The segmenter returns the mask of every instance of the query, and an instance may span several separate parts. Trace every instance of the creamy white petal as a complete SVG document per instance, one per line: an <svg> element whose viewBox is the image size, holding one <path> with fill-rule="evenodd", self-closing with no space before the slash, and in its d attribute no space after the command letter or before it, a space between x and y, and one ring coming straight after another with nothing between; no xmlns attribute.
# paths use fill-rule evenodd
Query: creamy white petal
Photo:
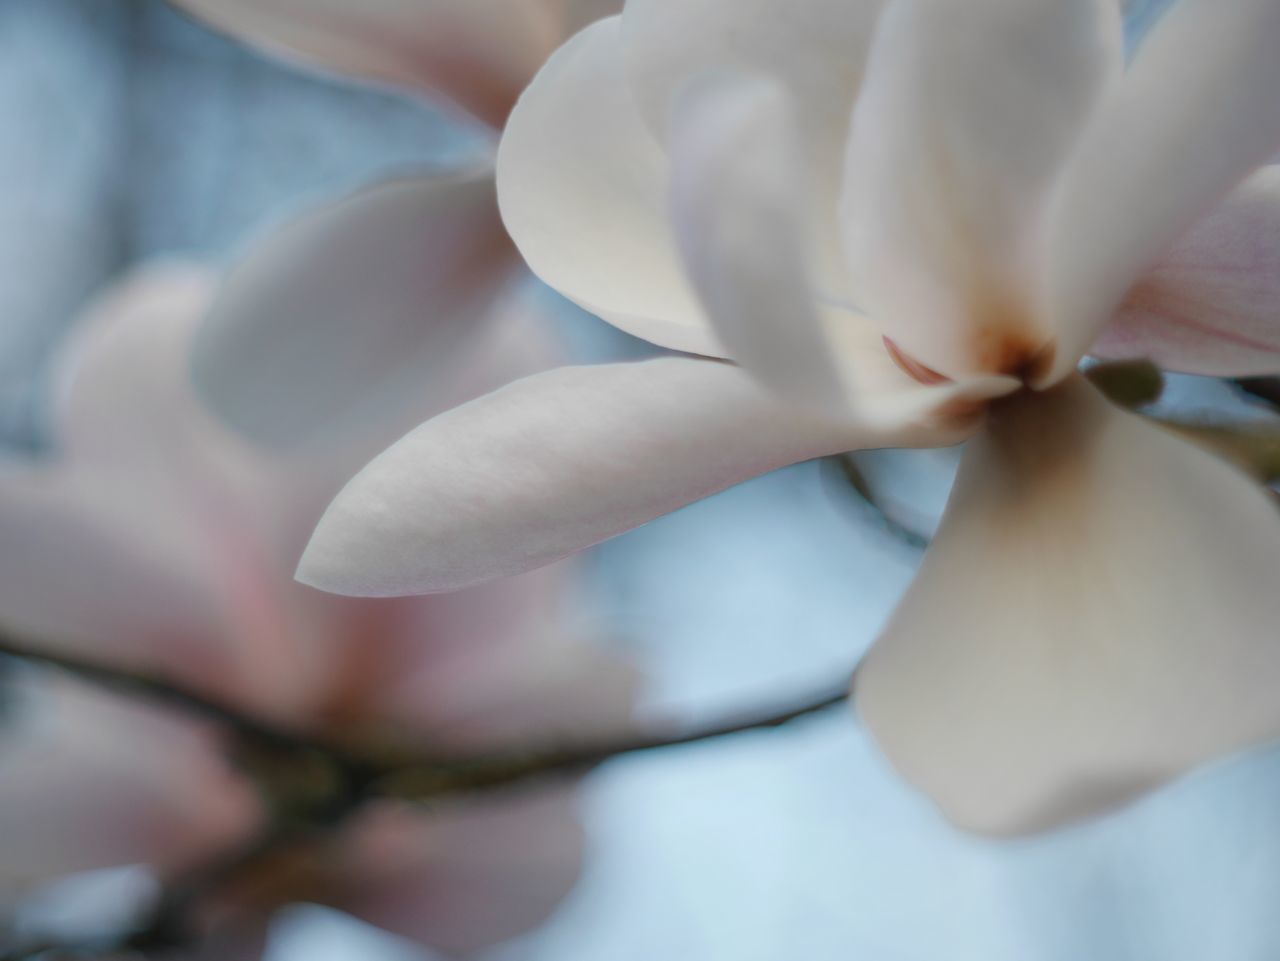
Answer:
<svg viewBox="0 0 1280 961"><path fill-rule="evenodd" d="M1234 191L1225 202L1183 236L1168 255L1131 290L1120 311L1090 350L1094 355L1112 358L1147 357L1164 368L1214 376L1238 376L1280 373L1280 166L1265 166Z"/></svg>
<svg viewBox="0 0 1280 961"><path fill-rule="evenodd" d="M1118 74L1123 62L1121 22L1113 0L897 0L881 18L849 142L841 217L857 301L911 357L947 375L1025 372L1050 337L1037 312L1037 282L1044 263L1039 230L1050 192L1076 138L1106 85Z"/></svg>
<svg viewBox="0 0 1280 961"><path fill-rule="evenodd" d="M505 292L507 283L516 273L519 261L498 217L492 173L480 170L460 175L424 176L384 183L312 213L270 234L252 249L226 281L196 342L194 362L197 384L216 411L253 440L277 447L298 446L352 424L360 426L409 386L449 370L458 351Z"/></svg>
<svg viewBox="0 0 1280 961"><path fill-rule="evenodd" d="M683 86L709 70L766 76L782 86L794 104L801 141L800 161L817 204L812 229L822 287L833 298L847 295L847 278L840 247L836 213L845 142L875 24L886 0L747 0L629 0L623 19L624 53L629 83L649 130L659 142L667 142L669 116Z"/></svg>
<svg viewBox="0 0 1280 961"><path fill-rule="evenodd" d="M806 228L812 203L805 189L792 102L786 90L769 78L714 73L691 85L675 103L670 144L672 163L672 213L689 276L717 333L732 356L765 384L794 399L833 412L844 406L844 390L815 298Z"/></svg>
<svg viewBox="0 0 1280 961"><path fill-rule="evenodd" d="M556 290L629 333L673 349L715 355L722 352L682 271L668 212L666 159L640 118L623 72L619 22L615 17L587 28L557 52L524 94L512 114L498 152L498 191L503 220L534 273Z"/></svg>
<svg viewBox="0 0 1280 961"><path fill-rule="evenodd" d="M1118 805L1210 758L1280 735L1280 596L1275 581L1280 565L1280 517L1268 495L1232 467L1107 403L1079 377L1045 394L1020 396L992 414L988 426L971 442L939 533L907 595L857 674L857 707L894 765L960 826L987 834L1015 834L1047 828Z"/></svg>
<svg viewBox="0 0 1280 961"><path fill-rule="evenodd" d="M217 26L268 49L291 54L339 71L442 93L494 127L500 126L519 92L562 38L563 14L555 0L285 0L173 0L178 5Z"/></svg>
<svg viewBox="0 0 1280 961"><path fill-rule="evenodd" d="M1051 270L1048 290L1050 318L1060 344L1055 364L1043 379L1046 384L1069 374L1136 280L1189 228L1253 169L1266 163L1280 145L1280 62L1280 3L1275 0L1179 0L1146 37L1130 70L1096 116L1067 172L1050 225Z"/></svg>
<svg viewBox="0 0 1280 961"><path fill-rule="evenodd" d="M954 386L920 387L866 400L877 422L827 422L779 402L740 369L720 362L687 358L664 358L637 363L563 368L525 379L427 422L371 463L333 502L301 561L299 579L321 589L353 595L394 595L450 590L531 569L592 545L750 477L798 461L857 447L943 445L963 438L973 419L960 416L967 389Z"/></svg>

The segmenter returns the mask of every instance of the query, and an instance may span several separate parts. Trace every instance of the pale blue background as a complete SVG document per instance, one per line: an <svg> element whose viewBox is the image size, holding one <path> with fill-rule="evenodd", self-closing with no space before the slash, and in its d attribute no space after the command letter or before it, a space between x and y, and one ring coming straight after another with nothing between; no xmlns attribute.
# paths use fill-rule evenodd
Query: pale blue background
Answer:
<svg viewBox="0 0 1280 961"><path fill-rule="evenodd" d="M1109 819L1050 838L1007 845L979 843L953 833L891 776L847 714L837 712L788 729L614 764L589 781L584 802L593 853L582 885L547 928L494 953L505 961L792 961L1276 961L1280 952L1280 750L1227 760ZM230 256L252 233L320 198L389 171L462 160L476 141L428 106L294 72L249 54L148 0L0 0L0 432L14 446L39 443L40 371L56 338L85 294L126 263L160 253ZM911 576L919 556L887 535L812 464L744 485L619 539L596 552L593 580L620 633L654 678L649 704L695 715L809 688L852 666ZM326 912L302 908L280 930L271 961L412 958L423 955ZM947 458L916 454L876 465L916 510L929 517L945 493ZM601 359L633 351L636 346L566 306L565 323L584 358ZM1135 23L1149 21L1163 1L1132 4Z"/></svg>

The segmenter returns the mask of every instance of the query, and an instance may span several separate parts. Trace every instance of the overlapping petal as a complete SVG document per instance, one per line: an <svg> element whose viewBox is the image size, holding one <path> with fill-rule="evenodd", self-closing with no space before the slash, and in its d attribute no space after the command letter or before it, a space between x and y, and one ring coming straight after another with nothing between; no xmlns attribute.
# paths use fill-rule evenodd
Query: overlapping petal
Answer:
<svg viewBox="0 0 1280 961"><path fill-rule="evenodd" d="M750 477L801 460L857 447L945 444L960 439L971 424L948 416L948 405L963 405L970 389L954 385L897 389L866 399L864 420L828 421L779 402L738 368L718 362L685 358L666 358L638 363L562 368L523 380L427 422L373 462L335 499L301 561L299 579L322 589L356 595L387 595L451 590L535 567L589 546Z"/></svg>
<svg viewBox="0 0 1280 961"><path fill-rule="evenodd" d="M964 828L1004 835L1042 829L1119 804L1203 761L1280 734L1280 706L1274 683L1280 672L1280 596L1273 581L1280 566L1280 517L1264 492L1225 463L1110 405L1078 377L1045 394L1021 396L997 411L969 448L941 528L916 580L860 670L855 686L859 710L895 766Z"/></svg>
<svg viewBox="0 0 1280 961"><path fill-rule="evenodd" d="M1048 293L1051 322L1061 343L1056 362L1042 380L1048 384L1067 375L1110 319L1131 286L1178 238L1254 169L1266 163L1280 145L1280 58L1275 57L1275 38L1280 35L1280 3L1272 0L1180 0L1157 23L1143 43L1129 71L1095 117L1068 170L1050 222L1051 269Z"/></svg>
<svg viewBox="0 0 1280 961"><path fill-rule="evenodd" d="M566 21L557 0L279 0L175 0L177 5L253 43L347 73L441 93L496 128L500 127L518 93L561 39Z"/></svg>
<svg viewBox="0 0 1280 961"><path fill-rule="evenodd" d="M366 424L422 380L448 372L454 353L507 292L519 262L498 216L491 173L484 169L464 174L416 177L382 184L312 214L269 235L229 276L200 336L194 360L197 382L213 407L246 435L273 446L297 446L347 426Z"/></svg>
<svg viewBox="0 0 1280 961"><path fill-rule="evenodd" d="M692 84L674 103L670 149L673 169L671 211L691 281L719 338L734 358L767 385L821 409L839 412L845 403L845 391L825 333L810 268L812 254L806 229L810 220L811 199L806 193L792 102L786 90L770 78L711 74Z"/></svg>
<svg viewBox="0 0 1280 961"><path fill-rule="evenodd" d="M1155 269L1143 276L1090 352L1110 358L1145 357L1168 369L1218 376L1262 375L1280 372L1280 167L1272 165L1258 171L1185 235Z"/></svg>
<svg viewBox="0 0 1280 961"><path fill-rule="evenodd" d="M628 332L673 349L719 356L723 353L702 312L681 268L668 212L668 163L638 112L623 68L620 26L616 17L588 27L565 45L550 60L515 107L503 137L498 156L498 191L503 220L533 272L562 294Z"/></svg>
<svg viewBox="0 0 1280 961"><path fill-rule="evenodd" d="M1050 338L1037 316L1035 278L1043 260L1037 231L1051 188L1098 97L1123 64L1121 22L1113 0L989 0L960 4L947 0L896 0L881 19L851 131L841 214L856 299L912 357L947 375L1019 372L1031 364Z"/></svg>
<svg viewBox="0 0 1280 961"><path fill-rule="evenodd" d="M812 253L817 259L817 278L828 297L842 297L847 294L836 214L844 146L876 20L885 0L791 0L780 17L775 0L630 0L622 21L627 80L647 125L657 142L667 143L669 115L684 88L706 72L724 72L764 77L779 85L793 105L799 138L798 153L807 185L817 203L810 224Z"/></svg>

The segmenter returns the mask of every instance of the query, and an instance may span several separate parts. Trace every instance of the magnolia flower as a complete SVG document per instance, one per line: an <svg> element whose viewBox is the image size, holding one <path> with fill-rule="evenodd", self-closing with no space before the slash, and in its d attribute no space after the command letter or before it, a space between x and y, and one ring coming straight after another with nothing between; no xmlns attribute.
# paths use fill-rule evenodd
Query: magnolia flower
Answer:
<svg viewBox="0 0 1280 961"><path fill-rule="evenodd" d="M415 94L442 95L481 124L486 136L481 156L466 168L443 171L424 156L424 172L375 184L266 235L230 275L197 342L194 362L198 386L215 410L247 436L279 446L298 446L347 426L357 427L448 361L452 347L483 330L513 286L529 277L501 222L494 192L492 145L517 96L554 48L583 25L622 8L622 0L173 0L179 6L252 43L324 67L397 85Z"/></svg>
<svg viewBox="0 0 1280 961"><path fill-rule="evenodd" d="M323 506L359 463L405 428L388 421L369 437L289 456L266 454L231 435L195 402L185 374L190 341L215 284L203 271L174 267L143 273L100 302L77 332L61 382L57 457L48 463L7 466L0 477L0 617L6 625L100 662L155 672L292 729L346 740L393 735L429 751L478 750L623 723L631 674L585 643L568 602L565 568L559 567L448 597L377 602L332 597L300 586L291 578L296 559ZM225 735L187 718L64 683L36 691L7 734L0 762L0 891L23 889L76 871L143 862L164 875L190 868L253 835L265 813L251 782L230 765ZM427 814L387 806L369 809L355 823L247 884L233 905L253 957L273 908L296 899L332 904L385 928L447 950L466 950L520 933L548 913L577 877L582 838L571 798L563 790L438 808ZM542 365L546 346L514 317L473 351L455 354L452 374L423 389L417 404L444 408Z"/></svg>
<svg viewBox="0 0 1280 961"><path fill-rule="evenodd" d="M1179 0L1125 65L1119 11L1111 0L630 0L623 14L582 31L551 59L514 110L499 152L498 181L503 218L533 270L553 287L622 329L694 356L546 371L436 417L373 461L331 505L300 564L303 581L337 592L374 595L451 590L539 566L767 469L852 448L969 443L942 526L918 576L857 673L856 708L892 763L961 827L999 835L1043 829L1121 803L1205 760L1280 732L1279 525L1268 497L1232 468L1106 402L1075 370L1100 332L1107 352L1150 354L1181 370L1236 373L1280 370L1280 175L1263 165L1280 144L1280 1Z"/></svg>

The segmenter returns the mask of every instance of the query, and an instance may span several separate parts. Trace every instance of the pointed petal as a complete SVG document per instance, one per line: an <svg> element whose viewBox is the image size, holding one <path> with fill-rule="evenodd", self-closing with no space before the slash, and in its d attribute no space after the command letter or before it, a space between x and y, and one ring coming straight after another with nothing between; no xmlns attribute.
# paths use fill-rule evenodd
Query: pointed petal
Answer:
<svg viewBox="0 0 1280 961"><path fill-rule="evenodd" d="M666 159L640 118L623 72L619 24L616 17L587 28L555 54L520 100L509 121L498 154L498 188L503 220L532 270L551 287L625 331L671 349L715 355L722 354L681 268L668 213Z"/></svg>
<svg viewBox="0 0 1280 961"><path fill-rule="evenodd" d="M545 0L331 0L173 0L180 7L248 41L343 72L443 94L496 128L500 126L519 92L560 40L563 29L556 3Z"/></svg>
<svg viewBox="0 0 1280 961"><path fill-rule="evenodd" d="M781 404L739 369L719 362L687 358L666 358L638 363L562 368L525 379L427 422L369 465L334 501L300 562L299 579L324 590L357 595L391 595L451 590L533 568L594 544L745 479L800 460L862 446L905 446L953 443L966 432L954 423L922 426L940 408L965 396L962 388L946 386L887 393L876 407L881 420L837 424Z"/></svg>
<svg viewBox="0 0 1280 961"><path fill-rule="evenodd" d="M1040 222L1053 185L1078 134L1107 83L1119 73L1123 60L1121 23L1113 0L983 0L959 5L952 0L899 0L882 16L850 137L841 216L856 300L911 357L944 374L1011 373L1029 364L1050 338L1037 319L1030 281L1041 273Z"/></svg>
<svg viewBox="0 0 1280 961"><path fill-rule="evenodd" d="M815 202L811 244L818 259L817 278L828 297L844 298L847 272L841 255L836 210L851 112L860 87L865 60L884 0L792 0L782 6L774 0L629 0L622 23L627 78L646 125L655 139L669 145L669 117L684 87L706 72L756 75L778 84L794 106L799 160Z"/></svg>
<svg viewBox="0 0 1280 961"><path fill-rule="evenodd" d="M1049 312L1060 346L1055 364L1042 379L1046 385L1070 373L1139 276L1253 169L1266 163L1280 145L1280 59L1274 52L1280 34L1280 4L1273 0L1181 0L1166 13L1144 41L1131 68L1093 120L1064 180L1050 224Z"/></svg>
<svg viewBox="0 0 1280 961"><path fill-rule="evenodd" d="M376 926L452 954L463 955L519 935L545 919L578 879L584 839L571 794L562 788L508 797L473 799L434 811L430 820L410 811L391 809L378 811L362 825L346 857L339 890L332 897L332 904Z"/></svg>
<svg viewBox="0 0 1280 961"><path fill-rule="evenodd" d="M806 224L810 198L804 194L794 115L785 89L765 78L726 75L707 77L693 85L676 101L670 147L673 165L672 211L687 269L713 327L732 356L765 384L790 397L833 412L843 408L844 391L823 326L810 276Z"/></svg>
<svg viewBox="0 0 1280 961"><path fill-rule="evenodd" d="M195 368L197 383L214 408L246 435L273 446L294 446L314 439L316 435L366 418L409 384L449 367L453 353L504 292L519 263L498 218L491 172L483 170L464 175L415 178L381 184L312 214L268 236L229 277L196 344Z"/></svg>
<svg viewBox="0 0 1280 961"><path fill-rule="evenodd" d="M1106 358L1149 358L1164 368L1212 376L1244 376L1280 373L1280 165L1262 168L1239 187L1217 208L1188 232L1154 270L1145 275L1130 293L1118 315L1104 331L1090 352Z"/></svg>
<svg viewBox="0 0 1280 961"><path fill-rule="evenodd" d="M1280 569L1280 517L1264 492L1225 463L1110 405L1079 377L1046 394L1023 396L996 412L968 449L944 521L917 578L857 675L858 708L893 764L963 827L990 834L1012 834L1043 829L1120 804L1210 758L1280 734L1280 702L1274 694L1280 671L1280 592L1275 591L1275 572Z"/></svg>

